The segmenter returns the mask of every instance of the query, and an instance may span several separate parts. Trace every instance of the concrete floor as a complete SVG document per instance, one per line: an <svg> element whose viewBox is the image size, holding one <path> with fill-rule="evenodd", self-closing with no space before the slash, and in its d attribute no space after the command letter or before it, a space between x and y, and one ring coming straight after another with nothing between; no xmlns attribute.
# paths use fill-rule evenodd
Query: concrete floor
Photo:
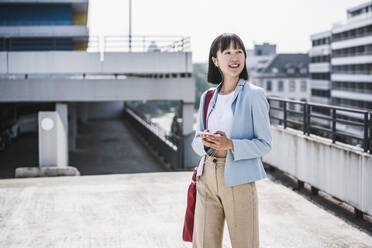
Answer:
<svg viewBox="0 0 372 248"><path fill-rule="evenodd" d="M107 120L103 121L91 121L86 125L80 126L76 152L70 153L71 164L79 169L84 177L65 177L18 179L0 179L0 247L41 247L123 247L127 248L148 247L191 247L191 243L182 242L182 232L186 203L186 195L192 172L168 172L136 139L125 124L119 120ZM363 248L372 247L371 222L353 220L351 213L321 196L309 196L306 190L293 191L293 181L276 173L269 173L269 178L257 182L259 201L260 247L269 248L326 248L349 247ZM0 173L13 173L13 168L37 163L37 143L32 136L26 136L0 155ZM231 247L227 228L225 224L224 247ZM94 174L126 173L110 175L94 175Z"/></svg>
<svg viewBox="0 0 372 248"><path fill-rule="evenodd" d="M0 180L0 247L35 247L39 248L48 247L149 247L160 248L191 247L191 243L182 242L182 231L186 202L186 193L192 172L163 172L161 173L147 173L93 176ZM372 246L372 237L312 203L302 196L280 184L265 179L257 182L259 202L260 237L261 247L273 248L330 248L341 247L366 248ZM231 247L227 228L225 224L224 247Z"/></svg>

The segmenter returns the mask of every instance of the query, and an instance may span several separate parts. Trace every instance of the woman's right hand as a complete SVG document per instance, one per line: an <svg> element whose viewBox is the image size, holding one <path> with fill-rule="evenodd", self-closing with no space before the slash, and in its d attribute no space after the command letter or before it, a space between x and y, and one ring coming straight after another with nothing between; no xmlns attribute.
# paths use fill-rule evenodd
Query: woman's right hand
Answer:
<svg viewBox="0 0 372 248"><path fill-rule="evenodd" d="M201 134L200 137L204 146L206 147L210 147L211 143L211 140L207 137L209 136L211 135L209 135ZM210 130L206 129L205 128L204 132L210 132Z"/></svg>

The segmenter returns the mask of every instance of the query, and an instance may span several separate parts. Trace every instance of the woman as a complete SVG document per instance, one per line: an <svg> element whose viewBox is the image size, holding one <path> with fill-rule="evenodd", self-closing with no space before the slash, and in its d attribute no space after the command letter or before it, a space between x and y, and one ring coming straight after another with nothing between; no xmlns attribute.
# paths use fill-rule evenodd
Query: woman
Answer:
<svg viewBox="0 0 372 248"><path fill-rule="evenodd" d="M194 151L202 157L197 173L197 191L193 235L193 248L221 248L224 229L224 222L226 217L229 234L233 248L259 248L258 201L255 182L266 177L260 157L271 150L272 139L270 131L269 106L263 89L250 83L245 62L246 52L242 41L236 34L222 34L215 39L211 46L209 56L209 65L207 78L209 83L218 84L209 103L206 119L208 129L204 130L204 124L203 111L206 92L202 93L199 109L197 131L208 131L218 135L216 136L200 134L195 135L192 145Z"/></svg>

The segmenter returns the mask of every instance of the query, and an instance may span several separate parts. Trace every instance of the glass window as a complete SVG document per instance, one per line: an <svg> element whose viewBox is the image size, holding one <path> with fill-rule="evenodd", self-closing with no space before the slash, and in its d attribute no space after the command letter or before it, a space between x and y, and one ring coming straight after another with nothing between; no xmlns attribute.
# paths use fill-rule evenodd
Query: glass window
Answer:
<svg viewBox="0 0 372 248"><path fill-rule="evenodd" d="M302 81L301 82L301 92L306 92L307 88L307 84L305 83L308 83L304 80Z"/></svg>
<svg viewBox="0 0 372 248"><path fill-rule="evenodd" d="M291 80L289 83L289 90L290 92L294 92L295 90L295 81Z"/></svg>
<svg viewBox="0 0 372 248"><path fill-rule="evenodd" d="M283 81L280 80L278 83L278 90L279 92L283 92L284 90L284 85Z"/></svg>
<svg viewBox="0 0 372 248"><path fill-rule="evenodd" d="M268 91L272 91L272 82L271 81L267 81L266 84L266 90Z"/></svg>

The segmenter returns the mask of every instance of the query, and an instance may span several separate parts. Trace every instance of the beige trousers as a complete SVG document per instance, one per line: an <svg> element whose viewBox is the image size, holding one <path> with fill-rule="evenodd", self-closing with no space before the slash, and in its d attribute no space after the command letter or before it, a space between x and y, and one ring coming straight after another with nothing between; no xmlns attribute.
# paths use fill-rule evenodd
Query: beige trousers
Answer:
<svg viewBox="0 0 372 248"><path fill-rule="evenodd" d="M197 193L194 222L192 248L221 248L224 230L224 222L226 217L227 224L232 246L232 248L259 248L259 242L258 207L258 200L255 182L228 187L224 183L224 174L225 158L218 158L207 156L205 162L202 176L200 176L197 182Z"/></svg>

